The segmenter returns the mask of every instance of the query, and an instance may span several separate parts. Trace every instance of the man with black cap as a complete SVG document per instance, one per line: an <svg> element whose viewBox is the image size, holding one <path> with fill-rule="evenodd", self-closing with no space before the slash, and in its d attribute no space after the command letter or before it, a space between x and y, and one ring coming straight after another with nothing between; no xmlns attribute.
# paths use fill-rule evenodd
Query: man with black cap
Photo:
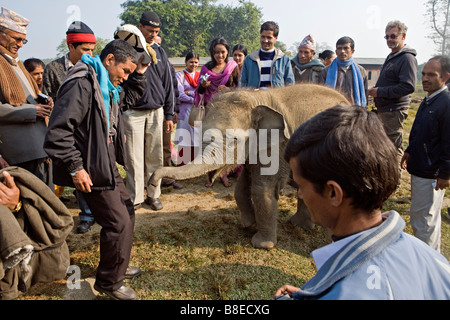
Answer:
<svg viewBox="0 0 450 320"><path fill-rule="evenodd" d="M92 56L94 50L97 42L95 35L91 28L81 21L74 21L69 27L66 33L66 41L69 49L69 53L62 57L48 64L44 70L43 79L43 93L51 97L56 102L58 91L70 70L74 67L77 62L81 60L83 54L88 54ZM79 215L80 222L77 228L77 233L83 234L89 231L95 220L81 192L76 190L75 193L79 207L81 211Z"/></svg>
<svg viewBox="0 0 450 320"><path fill-rule="evenodd" d="M127 172L126 183L127 189L136 209L140 207L144 201L153 210L157 211L163 208L159 198L161 194L161 181L157 187L146 185L153 172L160 167L164 167L163 148L163 129L168 133L173 131L174 108L176 102L172 75L168 58L163 48L155 42L162 25L160 19L156 13L148 11L142 15L139 28L146 40L148 52L152 58L152 62L146 73L148 85L146 91L139 102L135 106L124 112L124 118L126 130L126 168ZM144 199L145 189L148 197Z"/></svg>

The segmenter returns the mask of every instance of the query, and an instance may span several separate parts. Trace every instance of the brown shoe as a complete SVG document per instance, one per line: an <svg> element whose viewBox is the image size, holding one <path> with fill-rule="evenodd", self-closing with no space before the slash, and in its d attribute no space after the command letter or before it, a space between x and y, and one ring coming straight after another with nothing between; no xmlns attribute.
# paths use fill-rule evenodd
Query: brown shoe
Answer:
<svg viewBox="0 0 450 320"><path fill-rule="evenodd" d="M137 298L137 293L131 288L124 285L118 289L113 291L110 291L102 288L96 284L94 284L94 289L99 292L107 295L111 298L115 300L136 300Z"/></svg>

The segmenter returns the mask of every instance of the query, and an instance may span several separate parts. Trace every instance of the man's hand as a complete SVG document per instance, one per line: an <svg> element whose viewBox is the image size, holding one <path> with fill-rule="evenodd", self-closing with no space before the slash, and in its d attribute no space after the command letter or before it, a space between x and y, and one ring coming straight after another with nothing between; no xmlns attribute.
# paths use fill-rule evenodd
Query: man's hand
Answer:
<svg viewBox="0 0 450 320"><path fill-rule="evenodd" d="M373 97L376 98L378 97L378 88L375 87L370 89L369 88L368 95Z"/></svg>
<svg viewBox="0 0 450 320"><path fill-rule="evenodd" d="M48 97L48 104L53 110L54 106L54 100L50 97Z"/></svg>
<svg viewBox="0 0 450 320"><path fill-rule="evenodd" d="M14 181L14 178L7 172L3 172L3 175L5 179L5 183L0 183L0 204L5 206L7 207L12 211L15 209L18 204L20 200L20 191L16 185Z"/></svg>
<svg viewBox="0 0 450 320"><path fill-rule="evenodd" d="M136 72L143 75L147 70L148 68L151 64L151 62L145 65L142 63L145 58L143 54L139 59L137 67L135 71Z"/></svg>
<svg viewBox="0 0 450 320"><path fill-rule="evenodd" d="M410 154L405 152L401 160L401 169L406 170L407 168L407 164L409 160L410 156Z"/></svg>
<svg viewBox="0 0 450 320"><path fill-rule="evenodd" d="M440 190L445 190L445 189L450 187L450 180L449 180L439 178L438 177L436 186L435 190L437 191Z"/></svg>
<svg viewBox="0 0 450 320"><path fill-rule="evenodd" d="M300 288L294 287L290 285L285 285L276 291L275 296L275 297L279 297L279 296L288 294L292 299L292 297L293 293L297 292L301 289Z"/></svg>
<svg viewBox="0 0 450 320"><path fill-rule="evenodd" d="M44 118L49 117L53 109L50 105L46 105L38 104L36 106L36 116L40 118Z"/></svg>
<svg viewBox="0 0 450 320"><path fill-rule="evenodd" d="M88 173L83 169L83 170L77 172L76 176L72 177L74 185L75 185L76 189L84 193L91 193L91 188L93 184L90 177Z"/></svg>
<svg viewBox="0 0 450 320"><path fill-rule="evenodd" d="M174 129L174 122L171 120L165 122L165 129L166 133L172 133Z"/></svg>

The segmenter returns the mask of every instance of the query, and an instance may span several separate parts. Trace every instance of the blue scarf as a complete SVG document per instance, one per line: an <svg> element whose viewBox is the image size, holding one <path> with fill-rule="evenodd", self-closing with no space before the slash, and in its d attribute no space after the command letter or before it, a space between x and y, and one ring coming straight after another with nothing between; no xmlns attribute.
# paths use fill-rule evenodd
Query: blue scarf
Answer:
<svg viewBox="0 0 450 320"><path fill-rule="evenodd" d="M353 56L349 60L343 61L336 59L332 63L329 68L325 85L334 89L336 88L337 77L338 71L338 67L347 67L351 66L352 67L354 86L354 96L355 104L362 107L367 108L367 101L365 93L364 81L360 71L357 65L354 61Z"/></svg>
<svg viewBox="0 0 450 320"><path fill-rule="evenodd" d="M119 86L115 88L109 79L109 74L101 61L100 56L92 57L87 54L83 54L82 60L85 64L93 67L97 75L97 79L100 85L101 90L104 101L108 127L108 131L110 128L110 93L112 93L113 99L113 103L118 103L120 100L120 93L123 89Z"/></svg>

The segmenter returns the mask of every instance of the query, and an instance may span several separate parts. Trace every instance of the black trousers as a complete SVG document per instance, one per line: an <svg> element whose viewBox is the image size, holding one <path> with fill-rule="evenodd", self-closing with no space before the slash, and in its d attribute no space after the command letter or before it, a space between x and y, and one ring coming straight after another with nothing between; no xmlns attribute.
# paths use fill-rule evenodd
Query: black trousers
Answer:
<svg viewBox="0 0 450 320"><path fill-rule="evenodd" d="M100 261L97 269L96 284L107 290L116 290L124 284L125 274L127 268L129 264L133 240L133 236L135 221L135 215L134 206L125 187L122 179L116 166L114 166L116 185L115 190L105 191L93 191L88 194L84 194L87 203L96 221L102 228L100 236ZM111 143L109 153L112 163L115 163L114 147Z"/></svg>

